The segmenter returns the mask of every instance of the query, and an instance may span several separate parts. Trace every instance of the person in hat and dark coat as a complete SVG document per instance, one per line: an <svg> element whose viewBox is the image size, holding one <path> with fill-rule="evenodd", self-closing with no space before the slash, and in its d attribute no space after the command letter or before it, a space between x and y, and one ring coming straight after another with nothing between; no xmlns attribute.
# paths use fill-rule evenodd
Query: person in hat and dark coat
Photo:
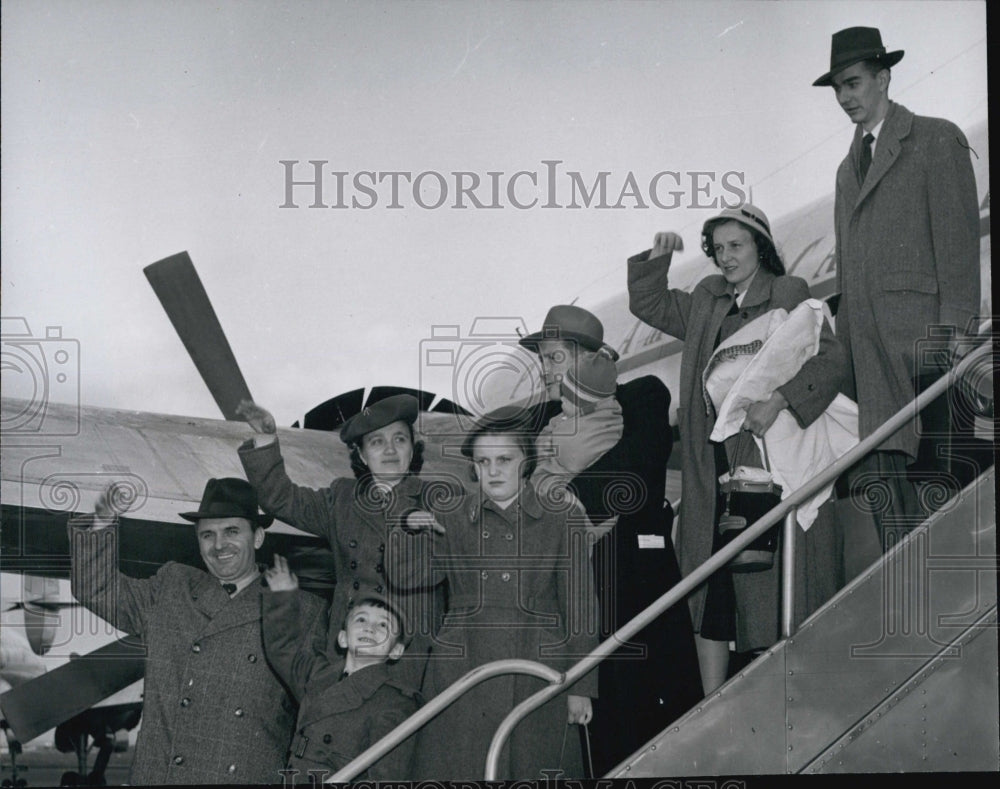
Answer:
<svg viewBox="0 0 1000 789"><path fill-rule="evenodd" d="M745 458L735 458L738 436L728 439L725 446L709 442L716 415L703 396L703 373L717 345L748 323L778 307L789 311L811 296L803 279L786 275L765 213L751 204L725 210L703 224L702 248L720 272L703 278L690 292L669 288L668 275L673 252L683 249L683 242L675 232L656 233L653 248L628 259L628 287L631 313L651 326L683 341L678 419L681 442L682 493L677 545L682 573L687 576L722 546L717 527L722 508L717 477ZM779 569L774 569L734 579L724 568L688 597L706 695L727 679L729 641L736 641L738 652L770 647L780 636L778 611ZM847 367L843 352L828 324L823 327L819 350L788 383L780 387L765 401L749 406L744 428L762 437L783 409L788 409L803 428L817 419L836 396ZM815 550L799 551L831 565L832 588L816 594L823 600L840 584L839 555L832 519L825 514L808 531L808 542L819 541ZM800 616L811 610L799 592L795 608ZM762 467L760 457L749 457L748 465Z"/></svg>
<svg viewBox="0 0 1000 789"><path fill-rule="evenodd" d="M271 518L260 513L252 486L242 479L225 478L208 481L199 510L180 514L194 523L194 535L208 571L169 561L147 580L128 577L118 571L116 516L128 510L127 488L110 485L97 502L95 515L70 520L72 593L83 605L121 630L142 637L147 650L142 717L129 782L134 785L169 784L250 784L279 782L295 723L296 702L265 660L261 632L261 596L264 591L255 557ZM305 595L294 626L308 638L323 625L324 607L319 597Z"/></svg>
<svg viewBox="0 0 1000 789"><path fill-rule="evenodd" d="M860 438L864 439L911 400L918 391L943 373L942 353L922 353L933 346L931 333L953 332L955 349L980 307L980 273L979 208L969 145L960 128L946 120L916 115L887 97L892 68L903 58L903 50L887 51L877 28L852 27L833 34L829 70L812 84L833 87L838 102L856 126L850 150L836 173L835 216L837 289L841 292L836 330L848 353L852 372L844 392L858 402ZM942 472L960 473L962 464L947 468L948 402L946 394L921 415L922 422L901 429L860 463L853 476L866 476L891 490L887 509L873 514L885 542L891 527L912 528L925 517L916 494L911 467L920 454L940 477Z"/></svg>
<svg viewBox="0 0 1000 789"><path fill-rule="evenodd" d="M601 353L616 361L618 354L605 344L603 325L591 312L572 305L558 305L549 310L541 330L520 340L521 345L539 354L549 399L546 414L551 431L543 434L544 442L553 444L575 494L595 528L606 532L593 548L592 565L599 603L601 639L608 637L673 586L681 578L671 539L673 512L665 501L666 466L673 444L668 417L670 393L658 377L646 376L599 392L613 391L614 398L599 397L606 405L575 422L576 429L565 431L556 426L567 414L560 408L563 381L569 378L571 398L589 361ZM595 700L591 742L595 777L604 774L696 703L702 697L690 618L682 605L671 608L599 665L599 697Z"/></svg>
<svg viewBox="0 0 1000 789"><path fill-rule="evenodd" d="M263 599L263 625L265 649L270 662L301 704L288 762L290 783L306 784L308 771L326 771L320 781L335 773L398 726L419 708L419 693L398 679L388 667L404 653L408 641L404 618L383 595L373 591L362 591L351 607L337 634L337 642L344 655L326 653L305 642L296 628L302 598L296 577L283 557L275 555L275 565L265 571L268 587ZM358 778L371 781L411 780L414 739L412 735L370 766Z"/></svg>
<svg viewBox="0 0 1000 789"><path fill-rule="evenodd" d="M333 555L336 584L329 614L328 654L334 654L341 623L362 588L390 596L412 624L414 635L409 649L394 667L418 691L422 685L424 669L443 604L443 592L426 590L401 591L388 587L384 560L389 527L403 521L434 523L434 518L428 511L429 485L417 477L423 462L423 443L415 440L413 426L418 414L418 401L410 395L400 394L382 399L350 418L341 428L340 439L349 447L355 479L337 478L325 489L312 489L292 483L285 469L272 415L249 400L241 404L240 413L258 433L239 448L239 458L266 511L290 525L328 540ZM433 494L441 493L441 485L436 485Z"/></svg>
<svg viewBox="0 0 1000 789"><path fill-rule="evenodd" d="M578 505L562 502L555 507L539 498L529 480L535 465L534 434L525 424L519 407L504 407L483 417L470 431L460 450L472 463L470 471L479 487L451 511L438 515L444 530L396 528L389 544L390 580L408 588L448 583L448 608L427 673L425 693L429 700L477 666L499 659L522 659L540 662L562 672L596 647L593 588L583 532L586 521ZM485 681L451 704L417 734L415 780L482 780L490 742L501 722L515 706L546 685L542 679L523 675L503 675ZM515 728L499 759L497 779L542 779L545 770L559 771L562 778L585 778L582 747L575 725L590 722L593 696L597 696L597 676L592 672L536 710Z"/></svg>

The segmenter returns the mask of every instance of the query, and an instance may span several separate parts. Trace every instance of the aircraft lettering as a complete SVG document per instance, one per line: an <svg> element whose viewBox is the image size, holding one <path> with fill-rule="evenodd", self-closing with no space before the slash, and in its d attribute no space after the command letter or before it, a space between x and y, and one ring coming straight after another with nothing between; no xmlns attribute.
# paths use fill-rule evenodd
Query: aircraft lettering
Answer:
<svg viewBox="0 0 1000 789"><path fill-rule="evenodd" d="M786 273L790 275L794 273L797 268L802 261L823 239L821 236L806 246L790 265L786 266Z"/></svg>
<svg viewBox="0 0 1000 789"><path fill-rule="evenodd" d="M664 336L662 332L656 329L651 328L642 344L645 347L653 345L661 341Z"/></svg>
<svg viewBox="0 0 1000 789"><path fill-rule="evenodd" d="M636 320L631 329L617 349L620 356L624 357L630 353L630 346L632 341L635 337L636 333L643 324L642 320Z"/></svg>
<svg viewBox="0 0 1000 789"><path fill-rule="evenodd" d="M821 280L833 275L835 270L835 247L832 247L820 264L816 271L812 277L813 280Z"/></svg>

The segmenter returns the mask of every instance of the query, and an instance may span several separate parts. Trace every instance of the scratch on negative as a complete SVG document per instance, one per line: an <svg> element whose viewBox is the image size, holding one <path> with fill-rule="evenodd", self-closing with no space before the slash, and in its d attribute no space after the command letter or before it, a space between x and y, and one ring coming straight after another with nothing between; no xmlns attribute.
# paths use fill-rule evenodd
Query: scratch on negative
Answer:
<svg viewBox="0 0 1000 789"><path fill-rule="evenodd" d="M724 36L734 29L742 25L745 21L741 20L733 25L727 28L718 35L717 38L720 38Z"/></svg>

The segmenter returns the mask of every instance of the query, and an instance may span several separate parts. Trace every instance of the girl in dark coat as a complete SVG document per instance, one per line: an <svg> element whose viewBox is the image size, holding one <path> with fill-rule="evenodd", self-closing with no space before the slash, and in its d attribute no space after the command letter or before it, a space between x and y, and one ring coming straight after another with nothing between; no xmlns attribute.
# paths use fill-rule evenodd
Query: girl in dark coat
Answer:
<svg viewBox="0 0 1000 789"><path fill-rule="evenodd" d="M670 589L681 578L671 539L672 511L665 501L666 466L673 440L668 419L670 393L657 377L646 376L615 387L619 411L604 411L595 428L566 436L566 431L552 430L561 465L569 471L573 489L594 525L605 524L604 534L594 547L592 561L599 601L601 639L606 638ZM591 741L595 777L605 774L695 704L702 696L691 622L683 603L672 607L599 666L600 698L595 702ZM523 338L520 344L540 354L550 398L559 398L562 377L579 369L581 360L601 352L618 356L603 344L603 327L593 314L574 306L556 306L549 311L543 331ZM556 421L562 417L557 402L548 411Z"/></svg>
<svg viewBox="0 0 1000 789"><path fill-rule="evenodd" d="M476 667L495 660L513 658L537 661L563 672L598 644L591 622L594 604L582 525L586 523L577 510L545 508L527 479L534 467L533 437L503 418L487 418L474 428L461 450L470 459L481 490L466 496L459 507L443 514L434 531L393 530L388 559L390 580L403 588L448 582L448 607L427 672L423 695L430 699ZM416 779L483 780L488 746L500 722L519 703L545 686L542 680L524 675L502 675L478 685L443 711L418 733ZM591 721L591 697L596 695L597 678L591 674L529 715L514 730L499 759L498 779L541 779L543 770L560 770L564 779L584 776L579 735L567 726Z"/></svg>
<svg viewBox="0 0 1000 789"><path fill-rule="evenodd" d="M677 545L683 574L688 575L722 545L716 534L721 507L717 477L733 462L739 436L733 436L722 445L708 441L716 416L707 411L702 386L703 372L718 344L771 309L790 310L810 297L807 283L798 277L787 276L773 241L766 215L750 204L727 210L704 223L702 247L721 272L701 280L691 293L668 287L668 270L673 251L683 249L682 240L674 233L657 233L653 249L629 259L628 282L631 312L648 324L685 342L681 366L678 420L681 435L682 507ZM724 569L689 597L706 694L726 680L729 641L735 640L739 652L768 647L778 639L778 612L779 562L770 571L733 575ZM822 328L819 350L788 383L778 388L767 401L755 403L748 408L745 428L762 437L782 409L787 408L803 428L817 419L836 396L845 367L844 354L828 325ZM798 552L796 614L803 618L839 588L842 571L830 505L826 505L806 535ZM760 458L751 458L749 465L762 466Z"/></svg>

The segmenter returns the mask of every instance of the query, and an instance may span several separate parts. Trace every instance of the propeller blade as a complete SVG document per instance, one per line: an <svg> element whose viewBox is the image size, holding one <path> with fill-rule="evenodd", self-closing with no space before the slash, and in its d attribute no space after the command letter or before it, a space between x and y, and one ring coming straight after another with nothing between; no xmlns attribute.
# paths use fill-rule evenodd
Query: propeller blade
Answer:
<svg viewBox="0 0 1000 789"><path fill-rule="evenodd" d="M235 411L241 399L253 399L205 290L186 250L145 267L143 271L226 420L240 421Z"/></svg>

